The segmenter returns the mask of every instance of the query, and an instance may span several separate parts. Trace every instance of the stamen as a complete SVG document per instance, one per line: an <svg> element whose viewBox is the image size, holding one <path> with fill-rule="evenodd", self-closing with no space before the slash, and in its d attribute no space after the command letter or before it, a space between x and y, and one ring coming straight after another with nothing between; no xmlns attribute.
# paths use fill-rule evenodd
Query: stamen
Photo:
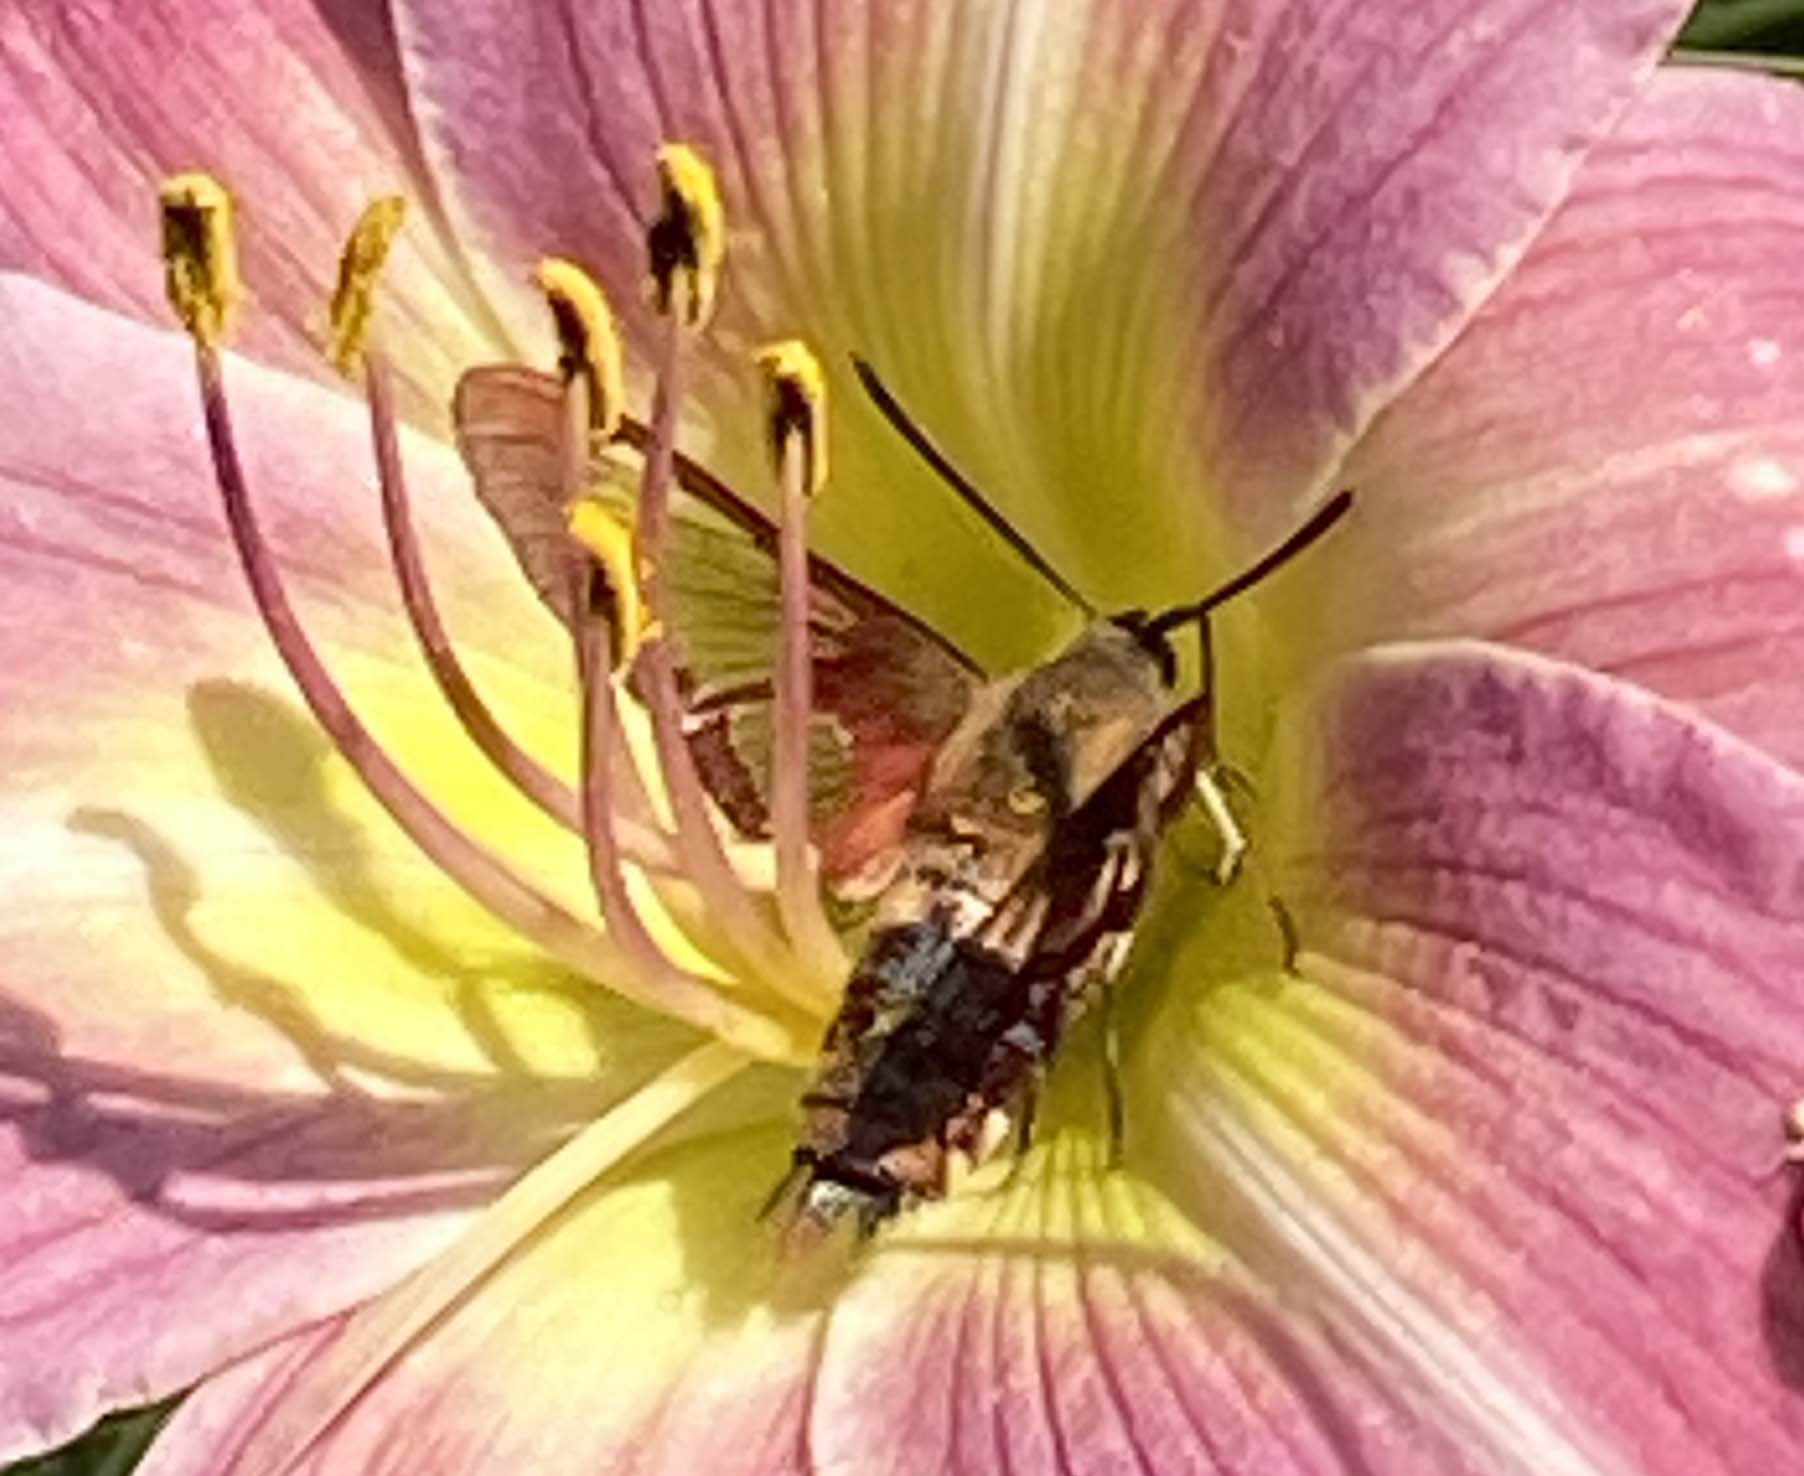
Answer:
<svg viewBox="0 0 1804 1476"><path fill-rule="evenodd" d="M260 612L278 650L312 712L371 793L429 858L492 913L576 970L652 1008L660 1009L728 1038L760 1038L766 1047L776 1045L783 1033L762 1017L732 1010L708 989L669 993L638 977L612 942L523 881L512 870L461 832L405 777L349 707L299 626L251 510L227 410L219 361L214 350L202 344L199 358L202 396L215 465L235 544Z"/></svg>
<svg viewBox="0 0 1804 1476"><path fill-rule="evenodd" d="M423 1333L469 1295L519 1247L588 1188L698 1101L726 1083L747 1064L744 1056L714 1041L690 1053L595 1121L531 1169L478 1215L452 1246L401 1283L354 1311L325 1354L312 1360L283 1397L277 1416L254 1432L237 1459L241 1470L287 1473Z"/></svg>
<svg viewBox="0 0 1804 1476"><path fill-rule="evenodd" d="M768 433L780 491L779 546L781 617L776 667L770 813L777 868L778 910L793 945L814 976L823 999L844 980L850 965L820 905L819 883L809 842L809 770L813 698L807 529L807 500L825 485L827 463L824 406L826 385L818 362L804 344L792 340L762 349L756 359L767 379Z"/></svg>
<svg viewBox="0 0 1804 1476"><path fill-rule="evenodd" d="M794 1034L766 1016L733 1004L707 988L669 989L639 977L613 942L538 891L453 825L409 780L355 715L301 628L254 515L231 424L218 345L219 314L197 311L189 331L195 342L197 375L210 448L232 539L266 630L313 714L373 796L425 854L484 908L575 970L635 1001L703 1028L750 1053L783 1060L794 1055ZM236 280L235 262L193 253L182 272L170 271L170 291L179 308L198 291L214 301L219 283ZM187 251L195 236L183 226L169 227L166 217L165 240L176 240L171 253ZM209 251L231 251L229 230L211 234ZM191 209L192 193L177 195L175 210Z"/></svg>
<svg viewBox="0 0 1804 1476"><path fill-rule="evenodd" d="M611 937L646 975L677 988L702 982L673 964L645 923L626 886L616 832L616 775L632 766L619 725L614 692L615 672L637 649L642 621L632 560L631 537L587 491L595 436L609 437L618 409L595 413L590 402L595 385L621 385L620 348L609 307L598 287L572 262L544 262L535 277L547 297L560 336L565 418L562 435L561 503L570 509L571 533L596 557L574 614L578 677L583 696L582 759L582 824L591 881Z"/></svg>
<svg viewBox="0 0 1804 1476"><path fill-rule="evenodd" d="M580 831L580 805L576 792L520 748L496 720L463 669L436 609L413 525L397 446L389 376L385 361L372 354L366 360L366 384L385 526L405 608L433 678L467 734L492 763L530 800L555 821L573 831Z"/></svg>
<svg viewBox="0 0 1804 1476"><path fill-rule="evenodd" d="M406 201L398 195L378 198L365 207L341 254L338 279L330 308L331 334L330 357L338 372L350 378L362 358L374 308L374 292L390 249L406 215Z"/></svg>
<svg viewBox="0 0 1804 1476"><path fill-rule="evenodd" d="M1792 1104L1785 1114L1784 1129L1786 1144L1782 1156L1785 1163L1804 1167L1804 1098Z"/></svg>
<svg viewBox="0 0 1804 1476"><path fill-rule="evenodd" d="M706 165L681 146L670 146L659 154L666 209L649 233L654 299L669 312L656 376L637 516L638 580L648 619L637 668L675 824L677 849L685 868L720 926L722 942L745 972L757 974L790 1001L818 1015L823 1003L781 938L729 866L682 728L683 709L665 628L664 564L669 543L677 409L681 402L686 318L694 319L698 294L711 291L720 256L720 214Z"/></svg>
<svg viewBox="0 0 1804 1476"><path fill-rule="evenodd" d="M597 570L579 631L578 663L584 697L582 760L584 777L583 813L590 877L610 935L647 977L666 981L673 988L685 983L707 987L671 962L645 924L626 887L613 802L613 769L624 753L615 705L613 653L620 648L614 630L616 615L609 605L605 584Z"/></svg>
<svg viewBox="0 0 1804 1476"><path fill-rule="evenodd" d="M610 615L611 663L617 670L633 660L645 632L645 614L633 564L632 534L599 498L583 497L573 502L569 518L570 535L595 559L595 573L606 580Z"/></svg>
<svg viewBox="0 0 1804 1476"><path fill-rule="evenodd" d="M624 528L600 499L583 495L572 503L568 521L569 534L596 559L596 570L607 578L613 622L608 628L609 646L616 669L632 659L644 631L645 617L633 567L631 530ZM644 869L666 874L681 875L682 858L653 805L622 727L615 725L610 802L625 856ZM566 469L567 486L576 473Z"/></svg>
<svg viewBox="0 0 1804 1476"><path fill-rule="evenodd" d="M384 356L371 345L374 296L387 253L406 213L403 199L386 196L365 209L341 257L338 286L332 304L333 359L340 371L350 376L362 360L386 534L406 613L433 678L468 737L521 794L557 823L576 834L582 832L581 803L576 792L518 745L487 706L462 666L435 604L411 515L393 408L392 379ZM623 823L623 845L637 864L667 872L676 866L675 853L665 837L650 826L629 820Z"/></svg>
<svg viewBox="0 0 1804 1476"><path fill-rule="evenodd" d="M576 608L577 669L583 699L582 766L582 827L593 888L611 937L648 977L697 982L674 966L647 929L627 890L616 835L613 775L625 752L615 709L614 676L636 638L626 610L626 597L615 592L633 590L629 552L622 571L622 547L589 517L586 521L598 555L583 601ZM591 388L600 377L587 344L578 349L573 340L596 321L611 318L598 291L588 284L592 299L582 320L566 321L558 305L569 300L547 289L567 349L563 362L565 381L564 474L566 497L587 481L591 430L595 418L590 403Z"/></svg>
<svg viewBox="0 0 1804 1476"><path fill-rule="evenodd" d="M660 314L673 316L695 329L704 326L711 314L725 247L724 216L715 178L711 167L689 146L674 142L662 146L655 155L662 194L661 213L648 232L652 300Z"/></svg>
<svg viewBox="0 0 1804 1476"><path fill-rule="evenodd" d="M560 369L566 381L580 375L585 383L589 430L596 445L606 445L617 428L625 397L622 349L612 313L598 286L580 267L562 258L545 258L535 270L535 279L552 312L560 344ZM585 483L587 454L585 447Z"/></svg>
<svg viewBox="0 0 1804 1476"><path fill-rule="evenodd" d="M178 318L200 347L213 347L225 336L230 318L243 294L237 267L232 199L214 178L201 173L181 173L166 179L159 192L167 295Z"/></svg>
<svg viewBox="0 0 1804 1476"><path fill-rule="evenodd" d="M559 366L566 384L580 378L585 390L585 434L566 441L562 488L573 536L612 571L616 543L613 520L597 521L606 509L588 496L592 454L611 440L619 424L625 395L622 345L611 309L600 289L580 266L564 258L545 258L535 270L534 280L547 300L559 342ZM636 837L655 835L661 864L648 869L675 872L677 852L663 831L623 736L616 730L617 752L613 755L611 797L626 855L639 862L643 848ZM617 631L635 643L642 623L635 581L615 579L622 619ZM574 592L579 612L584 592Z"/></svg>

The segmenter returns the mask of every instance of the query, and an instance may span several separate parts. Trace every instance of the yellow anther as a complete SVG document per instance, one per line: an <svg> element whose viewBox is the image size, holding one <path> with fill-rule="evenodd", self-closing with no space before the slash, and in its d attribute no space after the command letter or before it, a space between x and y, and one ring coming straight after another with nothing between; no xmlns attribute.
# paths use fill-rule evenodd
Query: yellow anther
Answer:
<svg viewBox="0 0 1804 1476"><path fill-rule="evenodd" d="M363 210L340 255L338 277L330 308L331 339L328 353L335 368L347 377L353 373L362 359L373 311L375 288L393 242L406 216L406 201L400 196L383 196L374 200Z"/></svg>
<svg viewBox="0 0 1804 1476"><path fill-rule="evenodd" d="M1804 1165L1804 1099L1800 1099L1788 1108L1784 1120L1786 1143L1784 1157L1787 1162Z"/></svg>
<svg viewBox="0 0 1804 1476"><path fill-rule="evenodd" d="M597 582L589 592L589 611L606 619L610 626L613 665L617 668L632 659L646 633L645 613L634 572L633 533L598 497L579 498L569 509L567 524L571 536L594 558Z"/></svg>
<svg viewBox="0 0 1804 1476"><path fill-rule="evenodd" d="M567 380L582 374L588 388L590 428L595 436L606 442L617 428L625 397L622 347L611 308L596 282L576 264L563 258L546 258L539 263L533 278L552 311L560 346L559 368Z"/></svg>
<svg viewBox="0 0 1804 1476"><path fill-rule="evenodd" d="M724 217L714 172L690 146L673 142L659 148L656 158L662 197L659 213L648 233L652 301L661 313L678 312L690 327L701 327L710 316L725 248Z"/></svg>
<svg viewBox="0 0 1804 1476"><path fill-rule="evenodd" d="M201 172L184 172L165 179L159 191L167 293L174 311L190 335L203 346L215 347L228 329L230 317L243 294L238 269L231 197L215 179Z"/></svg>
<svg viewBox="0 0 1804 1476"><path fill-rule="evenodd" d="M803 341L790 339L769 345L756 352L755 361L764 375L767 393L767 435L779 476L792 439L799 441L806 468L805 486L810 493L819 492L827 477L826 380L817 358Z"/></svg>

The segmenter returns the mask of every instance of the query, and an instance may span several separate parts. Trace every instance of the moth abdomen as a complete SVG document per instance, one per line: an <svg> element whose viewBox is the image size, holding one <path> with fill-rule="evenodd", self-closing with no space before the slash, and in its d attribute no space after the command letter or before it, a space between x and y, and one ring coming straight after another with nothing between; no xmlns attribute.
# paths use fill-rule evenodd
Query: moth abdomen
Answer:
<svg viewBox="0 0 1804 1476"><path fill-rule="evenodd" d="M983 1118L1009 1087L996 1073L999 1060L1018 1056L1026 1072L1038 1031L1020 1032L1024 1018L1035 1006L1035 986L1011 959L973 939L954 935L951 918L943 915L880 930L873 936L848 986L846 1002L827 1039L816 1081L802 1099L804 1122L795 1162L805 1179L797 1208L799 1216L823 1223L853 1210L871 1224L911 1201L943 1194L949 1153L969 1151Z"/></svg>

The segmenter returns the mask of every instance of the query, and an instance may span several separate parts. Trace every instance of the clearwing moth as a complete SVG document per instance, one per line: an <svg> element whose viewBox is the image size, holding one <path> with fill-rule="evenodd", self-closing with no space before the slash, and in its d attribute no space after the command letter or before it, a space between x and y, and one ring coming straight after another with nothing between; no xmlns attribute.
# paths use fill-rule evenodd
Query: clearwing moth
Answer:
<svg viewBox="0 0 1804 1476"><path fill-rule="evenodd" d="M983 1157L1010 1112L1025 1143L1038 1079L1072 1022L1123 969L1163 834L1194 793L1202 793L1230 851L1240 843L1217 785L1209 612L1291 560L1349 510L1351 493L1333 496L1283 544L1202 600L1154 615L1139 610L1101 617L994 509L904 413L867 364L855 364L878 409L993 531L1089 618L1081 633L1039 666L992 676L930 627L819 555L810 555L810 622L818 736L811 759L812 831L828 895L860 910L865 939L801 1103L802 1123L790 1171L771 1198L792 1247L815 1241L849 1216L866 1232L913 1201L942 1197L954 1162ZM764 836L778 599L772 522L699 464L679 456L669 581L689 744L704 783L730 823L747 838ZM568 623L584 559L567 537L561 486L562 389L557 378L514 365L467 372L453 402L460 446L478 490L543 601ZM1180 698L1174 632L1195 626L1202 654L1199 690ZM630 517L632 468L597 465L597 481ZM617 438L630 451L644 446L645 428L628 419ZM1119 1142L1120 1102L1110 1077L1111 1134Z"/></svg>

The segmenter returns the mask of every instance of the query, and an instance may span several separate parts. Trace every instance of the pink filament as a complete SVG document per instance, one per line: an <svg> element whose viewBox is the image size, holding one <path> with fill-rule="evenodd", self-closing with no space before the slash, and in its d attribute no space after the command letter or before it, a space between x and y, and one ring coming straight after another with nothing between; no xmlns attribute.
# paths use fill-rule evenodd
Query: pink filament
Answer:
<svg viewBox="0 0 1804 1476"><path fill-rule="evenodd" d="M671 519L670 502L677 406L680 402L683 327L672 313L656 382L638 513L638 540L642 593L653 631L639 651L637 666L676 826L675 844L686 870L718 924L722 943L745 971L757 974L799 1004L809 1003L792 978L797 961L730 867L709 815L707 800L682 730L682 710L670 648L660 629L665 616L663 563L668 549Z"/></svg>
<svg viewBox="0 0 1804 1476"><path fill-rule="evenodd" d="M581 817L591 881L610 936L648 977L681 986L698 982L672 964L644 924L626 888L616 828L615 770L625 762L630 765L620 734L612 684L614 632L612 622L620 611L596 611L590 590L584 590L573 603L578 674L583 697ZM566 506L580 493L588 474L589 389L584 376L574 375L566 382L563 439L563 493Z"/></svg>
<svg viewBox="0 0 1804 1476"><path fill-rule="evenodd" d="M823 995L843 980L849 964L821 908L817 881L809 850L809 800L810 734L813 705L812 656L809 638L810 592L807 545L808 454L799 437L791 436L782 448L780 468L779 563L781 614L775 677L771 788L771 824L775 853L779 912L791 941Z"/></svg>
<svg viewBox="0 0 1804 1476"><path fill-rule="evenodd" d="M484 908L574 970L644 1004L721 1035L769 1035L767 1018L733 1005L703 986L673 987L671 981L645 979L609 939L522 880L508 866L458 829L406 777L351 709L300 626L254 515L230 420L219 352L209 345L196 344L197 374L211 452L232 539L256 604L272 640L310 710L371 793L422 852Z"/></svg>
<svg viewBox="0 0 1804 1476"><path fill-rule="evenodd" d="M632 960L639 972L665 987L700 986L698 981L670 961L644 924L626 888L612 805L612 766L621 757L610 667L611 636L606 619L591 612L579 615L578 654L583 680L584 703L582 807L590 876L610 937Z"/></svg>
<svg viewBox="0 0 1804 1476"><path fill-rule="evenodd" d="M413 526L392 406L392 394L386 362L373 352L366 352L366 377L372 434L379 475L384 521L404 605L429 668L447 702L474 743L526 798L567 829L581 833L583 821L580 797L516 743L496 719L464 671L435 605ZM627 849L636 863L660 871L674 870L677 859L667 839L646 825L628 822L623 828Z"/></svg>
<svg viewBox="0 0 1804 1476"><path fill-rule="evenodd" d="M413 526L397 439L387 365L373 353L366 353L366 382L372 437L379 474L383 514L393 562L407 612L432 675L468 735L525 796L552 818L573 831L581 825L580 804L575 792L521 749L499 724L463 670L433 600Z"/></svg>

